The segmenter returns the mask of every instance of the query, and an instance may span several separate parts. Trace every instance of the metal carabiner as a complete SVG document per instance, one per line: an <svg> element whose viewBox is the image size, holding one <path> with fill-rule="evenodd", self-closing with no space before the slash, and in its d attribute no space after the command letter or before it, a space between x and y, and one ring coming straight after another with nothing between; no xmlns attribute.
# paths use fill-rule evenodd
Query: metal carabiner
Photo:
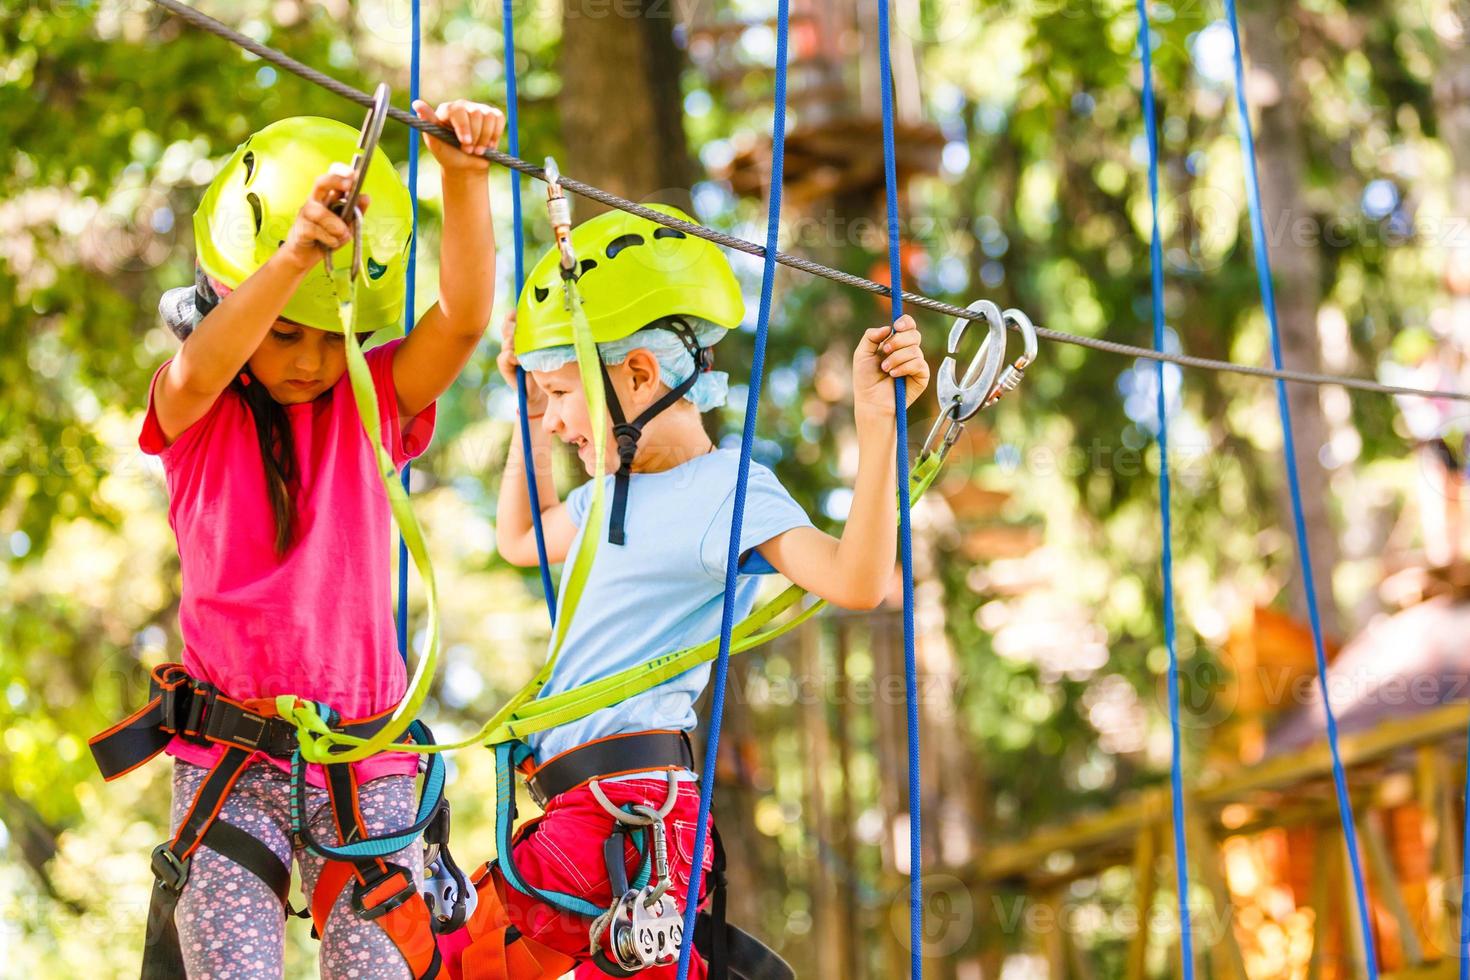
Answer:
<svg viewBox="0 0 1470 980"><path fill-rule="evenodd" d="M574 279L576 275L576 256L571 241L571 219L570 204L561 187L559 169L554 158L548 155L545 159L544 175L547 186L547 210L553 236L560 255L560 266L562 279Z"/></svg>
<svg viewBox="0 0 1470 980"><path fill-rule="evenodd" d="M949 334L946 355L939 369L936 380L936 393L942 413L931 429L919 454L924 457L936 450L947 453L963 429L963 424L984 407L995 387L1005 353L1006 329L1004 316L997 304L988 300L978 300L970 304L966 309L982 314L989 330L961 378L956 378L956 355L962 338L973 320L957 316Z"/></svg>
<svg viewBox="0 0 1470 980"><path fill-rule="evenodd" d="M387 83L380 83L375 90L371 106L360 132L358 144L350 165L352 181L345 196L333 202L328 208L350 226L352 241L352 258L345 275L349 284L355 281L361 272L362 262L362 246L360 213L357 207L388 113L391 91ZM323 247L326 253L324 264L328 277L335 282L336 276L331 249ZM339 295L339 304L349 302Z"/></svg>
<svg viewBox="0 0 1470 980"><path fill-rule="evenodd" d="M1023 380L1025 371L1035 360L1037 355L1037 337L1035 328L1028 316L1019 309L1013 308L1004 311L1003 318L1008 325L1014 324L1022 334L1024 345L1023 353L1013 362L1005 367L991 392L987 397L982 407L989 407L997 402L1006 394L1015 390Z"/></svg>

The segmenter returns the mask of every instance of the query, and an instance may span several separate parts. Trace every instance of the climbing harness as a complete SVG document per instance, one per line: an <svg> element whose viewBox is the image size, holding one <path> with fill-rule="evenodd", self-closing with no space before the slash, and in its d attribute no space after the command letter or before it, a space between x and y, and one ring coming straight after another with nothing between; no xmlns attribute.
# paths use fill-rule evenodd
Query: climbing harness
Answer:
<svg viewBox="0 0 1470 980"><path fill-rule="evenodd" d="M444 797L444 766L441 756L428 756L415 824L394 833L371 838L362 824L357 803L358 786L350 765L336 764L324 767L334 819L343 845L327 845L314 838L307 823L305 786L296 727L278 714L273 699L236 700L189 676L182 664L167 663L152 670L148 703L88 742L105 780L120 778L155 757L176 737L204 746L223 746L225 751L207 775L173 838L155 847L150 864L155 879L150 902L142 976L147 980L182 977L183 965L173 913L188 881L193 856L201 845L240 865L264 882L281 901L284 915L310 915L319 936L338 897L353 879L352 906L360 918L377 920L417 977L436 977L440 965L433 933L453 928L468 916L467 896L441 905L433 917L426 899L417 894L408 870L384 858L413 844L422 832L446 873L464 880L447 851L448 805ZM305 912L294 912L287 903L291 869L253 835L221 818L219 812L238 778L260 753L292 764L293 832L303 845L328 860ZM324 706L314 705L332 730L367 737L384 730L391 713L343 722ZM418 722L404 736L419 745L432 745L432 733Z"/></svg>
<svg viewBox="0 0 1470 980"><path fill-rule="evenodd" d="M539 963L552 953L523 936L502 937L510 921L493 884L497 881L560 912L588 921L588 956L603 972L624 977L650 966L672 963L686 929L669 875L664 822L676 802L680 772L694 770L694 757L687 732L660 730L614 735L577 746L538 765L525 743L507 742L496 745L496 859L485 864L475 876L480 903L467 925L471 938L461 976L488 979L506 976L519 980L544 974L477 972L468 963L488 949L497 964L503 943L514 942ZM515 849L538 831L542 817L517 827L515 776L521 775L534 801L544 809L562 794L585 787L615 821L603 849L613 902L607 906L597 905L580 895L537 888L525 879L515 861ZM726 885L724 849L716 831L708 911L698 911L693 934L697 946L708 962L711 979L788 980L795 975L779 956L754 937L726 921ZM666 797L658 807L618 806L608 799L600 783L636 773L655 778L662 772L666 780ZM630 881L625 858L625 842L630 840L638 859Z"/></svg>

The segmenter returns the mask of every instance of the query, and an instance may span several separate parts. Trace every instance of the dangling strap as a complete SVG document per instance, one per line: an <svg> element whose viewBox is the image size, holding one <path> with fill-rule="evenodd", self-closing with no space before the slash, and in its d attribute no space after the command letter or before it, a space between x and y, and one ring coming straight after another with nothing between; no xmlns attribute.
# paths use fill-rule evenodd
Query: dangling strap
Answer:
<svg viewBox="0 0 1470 980"><path fill-rule="evenodd" d="M157 847L153 852L151 866L155 879L150 900L141 980L167 980L185 975L174 914L189 875L193 853L203 844L234 784L249 763L252 753L243 749L228 748L210 771L172 840Z"/></svg>
<svg viewBox="0 0 1470 980"><path fill-rule="evenodd" d="M514 773L516 768L530 756L529 748L522 743L506 742L495 746L496 762L496 828L497 862L501 875L508 886L525 895L560 911L592 919L600 917L606 909L576 894L540 889L526 881L517 868L514 858L514 827L517 811L515 799ZM651 863L644 834L636 831L632 837L642 857L639 871L635 878L634 887L641 888L646 885L651 874Z"/></svg>
<svg viewBox="0 0 1470 980"><path fill-rule="evenodd" d="M599 357L599 364L607 397L607 409L613 423L613 431L617 444L619 467L614 476L614 494L609 524L608 542L617 545L625 544L625 516L630 477L643 427L662 412L679 401L711 366L710 352L699 344L692 329L681 320L676 320L667 329L676 334L694 359L695 369L686 379L655 402L632 422L627 422L606 366Z"/></svg>

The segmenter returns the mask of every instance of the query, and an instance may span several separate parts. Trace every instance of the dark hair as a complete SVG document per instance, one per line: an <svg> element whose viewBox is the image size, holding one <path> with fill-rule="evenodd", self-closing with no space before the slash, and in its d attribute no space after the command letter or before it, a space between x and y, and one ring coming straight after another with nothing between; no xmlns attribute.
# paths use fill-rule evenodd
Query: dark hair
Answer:
<svg viewBox="0 0 1470 980"><path fill-rule="evenodd" d="M231 389L240 394L249 409L254 421L265 473L266 487L275 521L275 549L278 556L284 556L293 543L295 527L296 509L292 493L298 482L297 461L290 419L285 409L249 371L247 366L231 384Z"/></svg>

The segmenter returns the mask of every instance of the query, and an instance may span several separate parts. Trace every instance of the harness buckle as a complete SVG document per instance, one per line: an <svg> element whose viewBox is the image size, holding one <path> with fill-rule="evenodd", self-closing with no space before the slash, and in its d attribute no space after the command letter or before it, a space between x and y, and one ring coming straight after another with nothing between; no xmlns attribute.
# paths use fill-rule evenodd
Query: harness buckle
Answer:
<svg viewBox="0 0 1470 980"><path fill-rule="evenodd" d="M215 713L214 709L219 695L219 690L209 683L201 682L194 686L189 704L187 718L184 724L178 731L179 735L189 740L206 745L205 728Z"/></svg>
<svg viewBox="0 0 1470 980"><path fill-rule="evenodd" d="M389 863L384 870L376 872L372 878L355 883L351 893L351 904L356 915L363 920L372 920L387 914L418 895L412 876L404 868ZM391 887L396 877L403 883L394 891L385 897L378 897L381 890Z"/></svg>
<svg viewBox="0 0 1470 980"><path fill-rule="evenodd" d="M206 718L204 735L236 746L265 751L264 745L270 733L271 719L245 710L232 712L212 711Z"/></svg>
<svg viewBox="0 0 1470 980"><path fill-rule="evenodd" d="M150 867L158 885L166 890L176 893L181 891L188 878L191 862L191 858L181 858L173 851L169 842L160 844L153 850L150 861Z"/></svg>

